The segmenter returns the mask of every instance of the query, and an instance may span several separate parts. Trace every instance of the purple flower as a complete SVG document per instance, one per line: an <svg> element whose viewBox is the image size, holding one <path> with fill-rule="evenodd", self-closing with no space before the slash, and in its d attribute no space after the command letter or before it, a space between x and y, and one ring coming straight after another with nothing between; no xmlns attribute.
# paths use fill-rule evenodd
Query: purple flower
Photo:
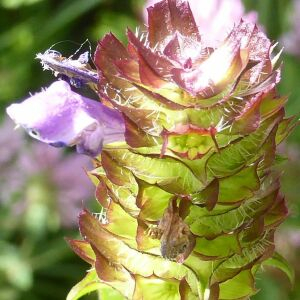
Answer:
<svg viewBox="0 0 300 300"><path fill-rule="evenodd" d="M252 11L246 14L245 9L241 0L188 0L196 23L205 45L212 47L216 47L219 43L223 41L235 24L239 23L242 17L246 21L256 23L258 18L257 13L258 12ZM161 0L148 0L145 8L150 6L160 1ZM144 19L147 20L146 8L144 14Z"/></svg>
<svg viewBox="0 0 300 300"><path fill-rule="evenodd" d="M86 98L72 91L68 83L61 81L56 81L47 89L28 98L21 103L10 105L7 109L8 115L13 119L15 123L22 126L32 137L56 147L70 146L77 145L77 152L95 156L100 153L103 145L118 141L123 141L125 128L122 116L118 111L107 107L99 102Z"/></svg>

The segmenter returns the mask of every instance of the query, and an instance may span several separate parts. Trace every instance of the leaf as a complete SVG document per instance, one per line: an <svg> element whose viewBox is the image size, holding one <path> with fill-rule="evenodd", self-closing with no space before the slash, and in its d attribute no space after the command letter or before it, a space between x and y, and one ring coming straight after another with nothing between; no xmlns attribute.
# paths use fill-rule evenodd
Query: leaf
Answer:
<svg viewBox="0 0 300 300"><path fill-rule="evenodd" d="M218 200L219 194L219 181L218 179L214 179L204 190L197 193L191 195L191 199L192 203L200 205L206 207L208 211L211 211L215 206Z"/></svg>
<svg viewBox="0 0 300 300"><path fill-rule="evenodd" d="M243 270L251 268L254 264L271 256L274 250L274 232L269 232L264 238L257 241L253 243L242 249L240 253L236 253L224 261L219 264L215 269L212 275L211 280L211 284L218 282L223 282L234 277L238 274Z"/></svg>
<svg viewBox="0 0 300 300"><path fill-rule="evenodd" d="M81 212L79 219L79 224L81 233L90 244L104 257L112 264L122 266L131 273L136 275L140 275L144 277L148 277L154 275L162 278L163 279L175 279L179 280L186 278L187 281L193 292L198 295L199 283L194 273L190 269L183 265L178 264L174 262L166 260L161 257L139 252L129 247L121 240L104 229L101 223L91 215L88 211L85 210Z"/></svg>
<svg viewBox="0 0 300 300"><path fill-rule="evenodd" d="M98 291L99 299L104 300L124 300L127 299L123 296L116 290L110 286L105 284L102 284L101 288Z"/></svg>
<svg viewBox="0 0 300 300"><path fill-rule="evenodd" d="M193 294L185 279L181 280L179 288L179 289L181 300L195 300L200 299L195 295Z"/></svg>
<svg viewBox="0 0 300 300"><path fill-rule="evenodd" d="M239 251L240 245L239 247L239 242L236 235L232 234L227 234L229 235L224 235L217 237L213 240L209 240L203 237L204 238L197 238L196 241L196 245L194 249L194 251L198 253L202 256L207 259L210 259L223 258L233 254Z"/></svg>
<svg viewBox="0 0 300 300"><path fill-rule="evenodd" d="M240 240L243 245L247 245L247 243L251 243L260 238L262 238L263 233L265 229L264 218L264 216L260 216L255 219L250 223L247 224L247 227L242 230L240 234Z"/></svg>
<svg viewBox="0 0 300 300"><path fill-rule="evenodd" d="M85 276L83 280L82 280L73 287L68 294L66 300L76 300L89 293L96 290L100 289L102 285L104 284L100 283L95 270L92 270Z"/></svg>
<svg viewBox="0 0 300 300"><path fill-rule="evenodd" d="M276 135L276 143L277 145L280 144L283 140L287 138L288 136L292 131L299 123L299 120L295 120L295 116L291 116L293 117L286 118L281 121L279 125L278 131Z"/></svg>
<svg viewBox="0 0 300 300"><path fill-rule="evenodd" d="M138 186L135 181L134 183L133 183L129 186L118 186L113 184L109 181L107 179L103 179L105 180L109 190L110 194L114 196L114 197L117 201L127 213L134 217L138 215L140 211L136 204L136 199L138 190Z"/></svg>
<svg viewBox="0 0 300 300"><path fill-rule="evenodd" d="M286 205L285 199L280 193L275 200L273 205L265 216L264 220L265 226L269 228L276 227L288 216L288 209Z"/></svg>
<svg viewBox="0 0 300 300"><path fill-rule="evenodd" d="M135 275L136 282L136 286L133 300L134 299L138 300L140 299L147 300L160 299L177 300L181 299L179 292L179 281L162 279L155 276L148 277L144 277L137 275Z"/></svg>
<svg viewBox="0 0 300 300"><path fill-rule="evenodd" d="M247 164L258 158L263 155L260 150L272 130L280 120L282 117L283 112L281 111L275 115L268 119L264 121L261 125L256 131L241 139L237 140L233 142L225 148L220 149L220 152L213 154L208 160L206 166L208 177L215 177L220 178L228 176L233 174L239 171Z"/></svg>
<svg viewBox="0 0 300 300"><path fill-rule="evenodd" d="M260 108L260 114L265 118L273 114L279 110L285 105L287 101L287 97L285 96L278 98L274 95L270 94L268 98L267 96L262 103L261 107Z"/></svg>
<svg viewBox="0 0 300 300"><path fill-rule="evenodd" d="M97 291L101 298L101 300L125 300L125 297L124 297L116 290L110 286L104 283L100 282L95 269L92 270L88 272L88 273L83 280L78 283L72 288L67 296L66 300L76 300L94 291Z"/></svg>
<svg viewBox="0 0 300 300"><path fill-rule="evenodd" d="M107 179L113 183L114 184L120 186L126 186L131 187L132 190L135 185L137 192L137 188L134 176L132 174L129 170L121 166L119 166L115 160L113 160L109 154L109 152L103 151L101 155L101 161L103 168L105 171Z"/></svg>
<svg viewBox="0 0 300 300"><path fill-rule="evenodd" d="M191 207L189 215L186 217L185 221L190 227L190 229L194 234L212 239L213 238L223 233L228 233L233 231L239 228L244 224L249 222L253 218L257 218L261 215L265 214L268 209L273 205L273 201L276 199L278 191L276 190L270 192L261 199L253 198L247 200L237 208L230 210L227 212L213 215L214 211L208 213L206 209L195 206Z"/></svg>
<svg viewBox="0 0 300 300"><path fill-rule="evenodd" d="M137 199L137 203L141 210L139 217L144 220L151 221L158 221L162 216L165 210L168 206L170 200L173 194L168 193L162 189L154 185L151 185L140 181L139 186L139 191Z"/></svg>
<svg viewBox="0 0 300 300"><path fill-rule="evenodd" d="M252 196L254 191L258 190L260 186L260 181L258 177L256 169L258 168L256 164L249 167L243 169L239 172L229 177L223 178L219 180L220 189L219 192L218 203L231 203L238 202L244 199L248 198Z"/></svg>
<svg viewBox="0 0 300 300"><path fill-rule="evenodd" d="M186 112L190 121L190 123L203 128L216 127L221 119L225 124L227 120L232 120L235 116L239 115L243 108L239 99L231 98L227 101L222 103L217 103L214 105L208 107L204 107L200 109L192 109L190 108L186 109Z"/></svg>
<svg viewBox="0 0 300 300"><path fill-rule="evenodd" d="M138 178L150 184L156 184L167 192L181 194L187 194L196 192L202 189L203 185L195 176L189 168L180 161L170 158L154 158L136 154L127 150L110 150L109 154L118 164L132 172Z"/></svg>
<svg viewBox="0 0 300 300"><path fill-rule="evenodd" d="M196 275L199 281L200 281L199 288L201 292L202 298L200 296L200 299L204 298L204 295L209 284L209 279L214 266L215 262L211 261L201 260L197 254L197 253L192 252L190 256L185 260L184 265L188 266ZM187 278L184 279L187 281ZM189 300L189 298L186 299Z"/></svg>
<svg viewBox="0 0 300 300"><path fill-rule="evenodd" d="M77 240L66 238L66 240L74 252L80 257L87 262L91 264L93 264L96 258L93 250L88 242L81 240Z"/></svg>
<svg viewBox="0 0 300 300"><path fill-rule="evenodd" d="M264 266L271 266L281 270L283 272L284 272L289 279L291 284L294 285L295 281L295 273L294 269L290 266L286 259L281 256L278 252L275 252L272 257L266 260L261 264Z"/></svg>
<svg viewBox="0 0 300 300"><path fill-rule="evenodd" d="M160 145L162 142L160 137L155 137L148 134L140 128L132 121L127 117L124 117L126 127L125 134L126 141L128 145L134 148L145 147L151 147L157 145L160 141Z"/></svg>
<svg viewBox="0 0 300 300"><path fill-rule="evenodd" d="M105 229L122 239L128 244L132 247L136 248L136 234L138 223L137 225L137 220L125 212L121 207L121 206L112 201L110 204L106 214L107 218L107 224L104 224ZM123 225L126 224L126 226Z"/></svg>
<svg viewBox="0 0 300 300"><path fill-rule="evenodd" d="M255 131L258 128L260 124L261 119L260 112L259 112L261 104L263 100L263 94L259 93L253 96L247 103L239 116L235 118L235 120L232 125L230 129L230 133L233 134L238 134L245 135Z"/></svg>
<svg viewBox="0 0 300 300"><path fill-rule="evenodd" d="M112 287L123 295L127 298L131 299L134 293L135 287L135 281L129 271L125 269L122 265L112 263L105 257L93 246L96 256L96 260L95 267L97 274L98 278L103 282Z"/></svg>
<svg viewBox="0 0 300 300"><path fill-rule="evenodd" d="M160 247L160 241L161 240L152 238L149 234L149 226L145 224L142 220L138 220L138 226L136 235L137 247L139 251L147 252L150 248L151 249L151 253L154 253L160 255L161 252Z"/></svg>
<svg viewBox="0 0 300 300"><path fill-rule="evenodd" d="M257 292L254 285L254 279L251 271L249 270L245 270L240 273L236 276L224 282L219 285L220 290L219 295L219 299L225 300L241 299L239 298L249 297Z"/></svg>
<svg viewBox="0 0 300 300"><path fill-rule="evenodd" d="M128 169L121 167L113 160L111 158L104 150L101 156L101 161L103 165L103 168L98 168L93 171L93 173L99 180L101 185L97 185L96 195L98 200L103 207L107 207L109 202L108 199L113 198L113 200L119 203L126 212L133 216L137 216L139 213L139 209L136 204L136 198L138 191L138 185L134 176Z"/></svg>

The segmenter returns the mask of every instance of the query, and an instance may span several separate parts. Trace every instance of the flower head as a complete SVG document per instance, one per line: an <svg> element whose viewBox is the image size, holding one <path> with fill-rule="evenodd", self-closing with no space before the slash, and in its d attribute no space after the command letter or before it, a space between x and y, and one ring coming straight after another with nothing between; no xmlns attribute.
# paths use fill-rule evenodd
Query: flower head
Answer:
<svg viewBox="0 0 300 300"><path fill-rule="evenodd" d="M148 8L148 28L145 32L127 30L128 46L123 45L112 33L106 35L98 44L94 58L98 78L97 91L102 99L123 113L126 130L125 135L127 146L112 145L102 151L97 168L90 173L97 185L96 196L103 209L100 213L94 215L85 210L79 215L79 225L84 241L70 241L71 246L80 256L91 264L93 269L69 294L68 299L74 299L90 290L109 286L129 299L153 299L154 295L162 299L240 299L249 297L257 292L254 285L254 274L264 260L270 257L274 250L274 230L288 216L284 198L279 192L279 179L272 166L276 158L276 147L295 126L290 118L284 118L284 105L287 97L280 97L276 91L276 85L280 79L280 67L277 62L278 56L272 56L273 47L270 41L256 25L243 20L236 24L224 40L215 48L203 38L187 1L179 0L163 0ZM79 116L71 110L65 116L66 120L74 114L82 124L81 106ZM246 291L233 288L242 281L246 278ZM71 125L72 139L75 134Z"/></svg>
<svg viewBox="0 0 300 300"><path fill-rule="evenodd" d="M124 126L122 117L120 113L103 105L99 102L84 97L72 91L68 83L61 81L56 81L50 87L43 91L32 96L21 103L10 105L7 109L7 113L13 119L15 123L24 127L31 136L41 141L57 147L70 146L76 145L78 153L84 153L94 156L100 153L103 145L112 142L124 140Z"/></svg>

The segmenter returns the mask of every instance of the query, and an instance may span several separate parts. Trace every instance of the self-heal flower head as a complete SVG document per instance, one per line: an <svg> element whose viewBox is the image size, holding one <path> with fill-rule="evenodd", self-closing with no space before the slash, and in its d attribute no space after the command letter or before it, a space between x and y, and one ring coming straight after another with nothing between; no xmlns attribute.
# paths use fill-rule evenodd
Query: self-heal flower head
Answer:
<svg viewBox="0 0 300 300"><path fill-rule="evenodd" d="M123 119L120 113L103 105L99 102L93 100L82 96L72 91L68 83L61 81L56 81L48 88L28 98L21 103L10 105L7 109L7 113L14 121L18 125L22 126L32 137L56 147L70 146L77 145L77 152L95 156L100 153L103 145L114 142L124 140L124 126Z"/></svg>
<svg viewBox="0 0 300 300"><path fill-rule="evenodd" d="M101 212L92 214L85 210L79 215L79 228L84 241L70 240L70 244L76 253L92 266L86 277L72 289L67 299L73 300L93 290L103 291L112 290L123 295L120 299L245 299L256 293L254 276L266 259L270 258L287 270L283 261L274 254L274 231L288 214L284 198L280 192L278 175L272 167L277 161L276 148L295 126L292 118L285 118L284 105L287 99L279 96L276 86L280 79L279 55L272 55L274 45L256 25L243 20L236 24L226 38L213 48L202 35L187 0L163 0L148 8L148 29L127 32L128 42L125 46L111 32L99 41L94 57L94 69L90 77L88 67L78 70L67 59L43 56L39 58L47 68L71 78L86 78L85 83L97 92L102 100L123 113L126 130L126 148L114 143L102 150L95 170L90 173L96 186L96 197L102 207Z"/></svg>
<svg viewBox="0 0 300 300"><path fill-rule="evenodd" d="M98 182L96 197L106 211L96 216L99 220L85 210L79 217L79 225L84 241L70 241L72 248L84 259L92 265L93 271L70 292L69 299L76 299L74 295L82 294L82 287L100 282L117 290L127 299L246 299L257 292L254 283L255 270L259 269L262 262L272 256L274 249L274 231L287 215L284 197L280 194L277 174L272 172L272 165L276 158L276 147L288 134L293 127L292 119L285 119L283 106L287 99L278 95L276 86L280 79L280 66L272 52L274 47L264 33L254 24L241 20L234 26L226 38L213 49L203 37L187 1L177 0L163 0L148 8L148 27L145 31L127 32L128 44L124 46L111 32L99 41L93 60L99 75L98 91L100 96L122 111L125 117L127 148L111 148L101 153L101 165L92 172ZM234 288L244 282L247 290Z"/></svg>

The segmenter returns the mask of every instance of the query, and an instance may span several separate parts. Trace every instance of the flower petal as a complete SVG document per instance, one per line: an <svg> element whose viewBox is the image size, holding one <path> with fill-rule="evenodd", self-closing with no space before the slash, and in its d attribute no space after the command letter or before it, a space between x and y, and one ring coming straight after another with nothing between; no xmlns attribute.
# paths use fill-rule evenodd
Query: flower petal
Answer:
<svg viewBox="0 0 300 300"><path fill-rule="evenodd" d="M56 147L69 146L77 145L78 152L94 156L100 153L103 145L112 142L124 140L124 122L121 114L115 110L109 108L98 102L80 95L72 91L68 83L61 81L56 81L47 89L28 98L21 103L10 105L7 109L7 113L17 124L23 126L32 137Z"/></svg>

